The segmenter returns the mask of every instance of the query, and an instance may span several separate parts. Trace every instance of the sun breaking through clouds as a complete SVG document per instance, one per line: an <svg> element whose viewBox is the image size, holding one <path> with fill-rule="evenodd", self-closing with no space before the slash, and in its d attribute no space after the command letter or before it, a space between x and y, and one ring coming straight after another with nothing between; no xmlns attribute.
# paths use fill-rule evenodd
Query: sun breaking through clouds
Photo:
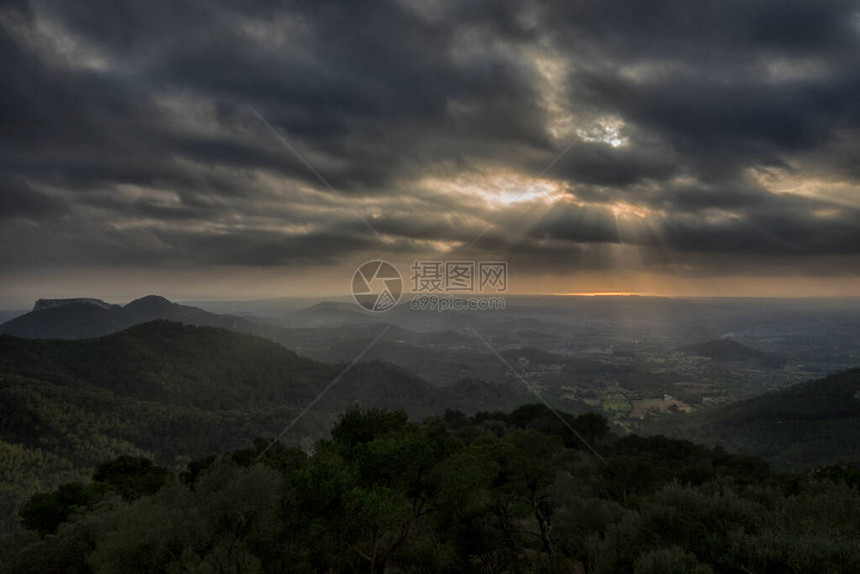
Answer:
<svg viewBox="0 0 860 574"><path fill-rule="evenodd" d="M0 6L0 56L4 73L0 102L0 276L8 296L79 294L123 296L156 290L170 295L257 296L345 292L356 264L379 256L397 261L433 257L503 258L511 263L512 287L522 292L655 292L667 294L854 294L860 271L860 8L852 1L623 2L542 0L526 1L250 2L13 0ZM299 152L293 154L255 114L255 110Z"/></svg>

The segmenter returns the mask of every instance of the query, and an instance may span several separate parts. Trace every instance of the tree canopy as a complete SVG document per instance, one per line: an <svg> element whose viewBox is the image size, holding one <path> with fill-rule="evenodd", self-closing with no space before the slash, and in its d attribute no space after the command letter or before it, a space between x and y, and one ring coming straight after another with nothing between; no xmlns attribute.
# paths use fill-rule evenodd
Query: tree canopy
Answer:
<svg viewBox="0 0 860 574"><path fill-rule="evenodd" d="M6 537L0 545L0 572L406 572L713 573L847 572L860 567L860 499L858 470L833 465L810 476L773 474L762 461L663 437L615 437L597 417L561 417L591 443L570 440L570 429L542 406L530 405L509 413L484 413L470 417L452 411L417 424L401 413L378 409L347 409L332 428L330 439L320 440L309 451L260 439L246 448L189 462L183 472L171 472L142 457L122 456L102 463L88 483L69 483L30 498L19 515L26 530Z"/></svg>

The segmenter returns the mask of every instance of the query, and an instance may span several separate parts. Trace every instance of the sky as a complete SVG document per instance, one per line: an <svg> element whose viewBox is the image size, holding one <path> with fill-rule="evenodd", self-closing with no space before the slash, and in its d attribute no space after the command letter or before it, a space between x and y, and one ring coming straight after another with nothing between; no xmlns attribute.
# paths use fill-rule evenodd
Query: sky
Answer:
<svg viewBox="0 0 860 574"><path fill-rule="evenodd" d="M391 261L406 275L413 260L507 261L511 293L623 292L691 296L842 296L860 293L860 3L847 1L485 0L398 0L374 2L189 0L8 0L0 5L0 306L29 306L38 297L91 296L119 302L153 292L174 298L247 298L344 294L358 265L373 258Z"/></svg>

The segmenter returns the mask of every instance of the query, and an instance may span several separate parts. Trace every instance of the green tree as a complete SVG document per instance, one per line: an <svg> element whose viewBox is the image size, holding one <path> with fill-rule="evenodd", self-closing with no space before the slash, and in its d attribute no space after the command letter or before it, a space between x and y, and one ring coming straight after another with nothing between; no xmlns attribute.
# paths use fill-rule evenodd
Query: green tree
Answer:
<svg viewBox="0 0 860 574"><path fill-rule="evenodd" d="M100 495L100 489L92 485L85 485L81 483L68 483L60 486L53 492L35 494L27 501L19 512L22 526L43 535L55 533L60 525L76 514L85 512L95 501Z"/></svg>
<svg viewBox="0 0 860 574"><path fill-rule="evenodd" d="M154 465L151 460L141 457L135 457L124 455L104 463L99 466L93 477L95 481L106 484L113 490L122 496L123 500L130 501L135 500L141 496L154 494L163 486L169 476L166 468Z"/></svg>
<svg viewBox="0 0 860 574"><path fill-rule="evenodd" d="M348 450L361 443L369 442L377 436L404 428L408 420L404 413L396 411L389 411L382 409L374 409L363 411L355 406L345 411L339 418L338 422L331 431L331 435L335 444L343 446Z"/></svg>
<svg viewBox="0 0 860 574"><path fill-rule="evenodd" d="M639 556L635 563L633 574L713 574L713 569L708 565L700 563L693 554L685 551L676 545L646 552Z"/></svg>

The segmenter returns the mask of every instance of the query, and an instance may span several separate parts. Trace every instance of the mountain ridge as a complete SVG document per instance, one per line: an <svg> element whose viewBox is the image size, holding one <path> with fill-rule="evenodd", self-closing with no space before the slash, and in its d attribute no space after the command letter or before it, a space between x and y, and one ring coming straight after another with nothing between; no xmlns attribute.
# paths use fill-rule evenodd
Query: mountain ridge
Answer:
<svg viewBox="0 0 860 574"><path fill-rule="evenodd" d="M276 436L289 425L284 441L304 444L323 435L337 414L350 407L399 409L416 418L442 414L448 408L472 411L512 408L530 400L526 390L502 384L465 382L440 389L401 367L380 361L358 362L344 372L345 364L332 365L305 358L267 338L217 328L157 320L91 339L29 339L0 334L0 452L16 460L19 476L30 477L14 489L0 492L0 515L14 516L22 495L29 495L36 484L50 488L59 477L66 481L87 477L99 462L124 454L147 456L166 466L181 465L187 456L197 457L246 446L255 438ZM299 416L309 404L314 408Z"/></svg>
<svg viewBox="0 0 860 574"><path fill-rule="evenodd" d="M317 404L318 410L332 414L359 401L365 407L398 408L416 417L439 414L447 407L476 410L505 407L524 398L525 394L507 385L499 384L495 403L487 405L481 400L471 400L463 391L470 386L456 384L446 388L436 387L403 368L379 360L356 363L344 373L345 364L332 365L304 357L267 338L212 327L187 325L158 319L119 332L92 339L28 339L0 334L0 434L0 438L20 443L21 436L6 435L12 420L21 420L21 412L16 412L7 393L19 388L27 397L37 393L31 383L36 380L46 388L65 389L64 393L95 392L107 398L167 405L172 409L220 412L245 412L252 419L260 412L271 413L285 408L297 410L311 403L337 377L338 381ZM276 433L280 428L257 426L257 434ZM26 425L24 433L40 425Z"/></svg>
<svg viewBox="0 0 860 574"><path fill-rule="evenodd" d="M14 318L0 325L0 333L24 338L83 339L107 335L146 322L160 319L171 320L195 325L219 327L236 331L255 334L261 333L265 328L242 317L210 313L199 308L175 303L157 295L149 295L134 300L124 305L110 304L95 298L45 299L37 300L32 311Z"/></svg>
<svg viewBox="0 0 860 574"><path fill-rule="evenodd" d="M698 413L682 416L652 430L672 436L713 444L718 444L734 452L759 456L767 460L778 469L788 471L807 471L834 464L860 466L860 368L853 368L734 403Z"/></svg>
<svg viewBox="0 0 860 574"><path fill-rule="evenodd" d="M779 368L786 364L785 359L769 353L755 349L744 344L729 338L719 338L683 347L679 351L687 354L709 358L716 361L731 363L736 362L756 363L766 367Z"/></svg>
<svg viewBox="0 0 860 574"><path fill-rule="evenodd" d="M38 299L34 305L32 311L42 311L71 304L91 304L101 308L108 309L119 306L110 304L100 299L92 298L64 298L62 299Z"/></svg>

